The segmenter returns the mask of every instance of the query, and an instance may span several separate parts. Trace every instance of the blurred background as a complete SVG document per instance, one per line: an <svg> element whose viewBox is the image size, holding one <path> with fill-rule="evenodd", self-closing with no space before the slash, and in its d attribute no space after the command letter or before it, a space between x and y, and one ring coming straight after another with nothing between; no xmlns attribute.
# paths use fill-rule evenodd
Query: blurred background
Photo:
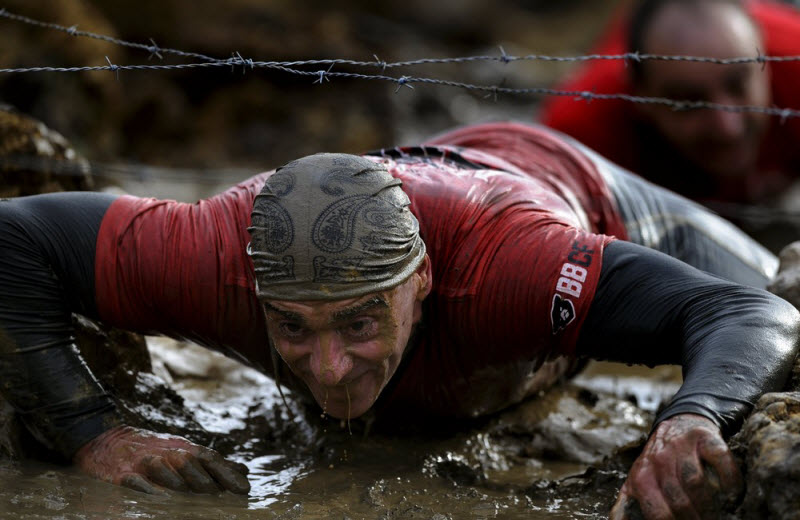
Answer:
<svg viewBox="0 0 800 520"><path fill-rule="evenodd" d="M307 154L322 151L355 152L409 143L457 125L495 119L532 120L540 97L530 95L493 97L452 87L416 84L413 90L389 82L339 78L315 84L315 78L273 70L226 68L155 71L37 72L0 74L0 100L39 120L64 136L91 164L94 173L134 194L193 200L213 194L233 182ZM253 60L297 60L339 58L392 61L476 55L500 55L500 46L509 55L541 54L574 55L585 53L621 0L510 0L491 2L475 0L407 0L334 2L271 0L163 0L159 1L9 0L2 4L9 12L130 41L197 52L224 59L236 52ZM165 54L163 60L142 51L0 18L0 67L76 66L119 65L187 62ZM535 61L482 63L415 66L386 72L394 76L409 75L520 88L548 86L568 71L570 64ZM360 71L369 74L382 73L377 67Z"/></svg>

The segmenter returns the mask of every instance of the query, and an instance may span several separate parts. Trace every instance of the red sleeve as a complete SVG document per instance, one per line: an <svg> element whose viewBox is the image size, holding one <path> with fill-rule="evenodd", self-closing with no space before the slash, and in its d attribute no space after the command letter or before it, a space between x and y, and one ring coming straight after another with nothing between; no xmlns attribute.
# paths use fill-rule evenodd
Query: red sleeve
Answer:
<svg viewBox="0 0 800 520"><path fill-rule="evenodd" d="M266 335L262 314L254 294L253 270L246 249L252 203L265 178L262 174L215 197L193 204L125 196L112 203L103 220L98 238L95 269L97 301L102 320L118 327L148 333L158 333L187 339L222 350L233 348L248 355L266 351Z"/></svg>

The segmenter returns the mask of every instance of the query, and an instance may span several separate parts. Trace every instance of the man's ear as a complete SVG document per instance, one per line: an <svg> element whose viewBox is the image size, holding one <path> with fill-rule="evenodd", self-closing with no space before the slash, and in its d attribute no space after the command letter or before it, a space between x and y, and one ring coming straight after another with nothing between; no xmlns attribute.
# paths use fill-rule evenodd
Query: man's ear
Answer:
<svg viewBox="0 0 800 520"><path fill-rule="evenodd" d="M432 289L433 282L432 275L432 265L429 257L426 253L422 262L415 272L419 277L419 284L417 290L417 300L422 301L428 296Z"/></svg>

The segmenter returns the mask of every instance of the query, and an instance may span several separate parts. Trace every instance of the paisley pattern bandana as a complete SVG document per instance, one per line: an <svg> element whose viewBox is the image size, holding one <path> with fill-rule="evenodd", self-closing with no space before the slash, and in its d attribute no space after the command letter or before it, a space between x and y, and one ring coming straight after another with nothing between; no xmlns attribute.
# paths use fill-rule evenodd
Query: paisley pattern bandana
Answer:
<svg viewBox="0 0 800 520"><path fill-rule="evenodd" d="M406 280L420 265L425 255L425 245L419 235L419 224L408 208L410 201L401 188L401 181L391 176L384 166L359 156L323 153L305 157L286 164L269 177L254 203L249 230L251 239L247 251L254 263L257 296L261 299L300 301L305 300L335 300L351 298L392 288Z"/></svg>

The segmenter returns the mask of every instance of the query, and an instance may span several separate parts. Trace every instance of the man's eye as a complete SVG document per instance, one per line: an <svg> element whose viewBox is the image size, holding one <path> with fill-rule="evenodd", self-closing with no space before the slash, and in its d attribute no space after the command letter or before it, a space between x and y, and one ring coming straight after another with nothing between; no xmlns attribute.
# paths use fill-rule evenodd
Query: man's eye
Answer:
<svg viewBox="0 0 800 520"><path fill-rule="evenodd" d="M296 323L287 322L279 323L279 329L282 334L288 337L297 337L301 336L304 332L304 328L300 325Z"/></svg>
<svg viewBox="0 0 800 520"><path fill-rule="evenodd" d="M377 321L373 319L365 318L351 322L345 327L345 332L350 335L358 338L372 336L377 330Z"/></svg>

